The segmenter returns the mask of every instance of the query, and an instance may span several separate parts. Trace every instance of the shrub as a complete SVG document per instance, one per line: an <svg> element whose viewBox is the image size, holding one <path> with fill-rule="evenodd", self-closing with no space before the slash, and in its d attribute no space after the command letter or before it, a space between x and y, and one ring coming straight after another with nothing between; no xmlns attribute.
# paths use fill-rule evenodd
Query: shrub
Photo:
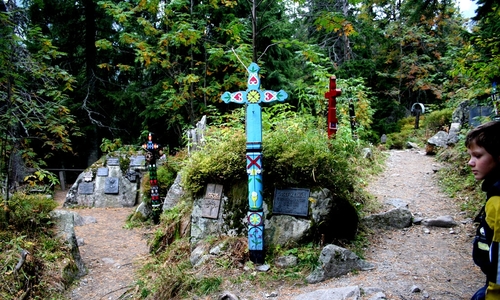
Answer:
<svg viewBox="0 0 500 300"><path fill-rule="evenodd" d="M453 114L453 109L449 108L445 109L439 110L433 111L427 115L426 114L423 123L424 127L429 130L433 132L434 132L445 129L447 127L448 127L451 122L452 112Z"/></svg>
<svg viewBox="0 0 500 300"><path fill-rule="evenodd" d="M4 212L3 216L0 220L3 226L1 227L11 226L18 230L30 231L31 232L46 224L50 221L49 213L55 208L57 207L57 203L53 199L41 194L35 194L15 193L8 201L3 203L4 207L2 211Z"/></svg>

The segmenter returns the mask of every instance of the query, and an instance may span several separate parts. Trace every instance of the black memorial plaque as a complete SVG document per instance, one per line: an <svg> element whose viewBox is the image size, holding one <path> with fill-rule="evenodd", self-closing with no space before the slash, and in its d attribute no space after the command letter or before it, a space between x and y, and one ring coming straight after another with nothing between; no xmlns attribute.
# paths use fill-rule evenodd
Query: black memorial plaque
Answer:
<svg viewBox="0 0 500 300"><path fill-rule="evenodd" d="M111 157L107 159L107 165L110 166L119 166L119 158L115 157Z"/></svg>
<svg viewBox="0 0 500 300"><path fill-rule="evenodd" d="M106 167L101 167L103 168L98 168L97 172L97 176L106 177L108 176L108 168Z"/></svg>
<svg viewBox="0 0 500 300"><path fill-rule="evenodd" d="M90 182L90 183L85 182L78 184L78 193L84 195L93 194L94 190L94 183Z"/></svg>
<svg viewBox="0 0 500 300"><path fill-rule="evenodd" d="M308 216L308 209L310 189L292 188L290 189L276 189L275 192L273 204L273 214L282 214L300 216Z"/></svg>
<svg viewBox="0 0 500 300"><path fill-rule="evenodd" d="M104 192L106 194L118 194L119 190L119 178L115 177L108 177L107 179L106 177Z"/></svg>
<svg viewBox="0 0 500 300"><path fill-rule="evenodd" d="M215 184L208 184L205 196L202 202L202 217L207 218L217 219L218 217L222 195L223 186Z"/></svg>

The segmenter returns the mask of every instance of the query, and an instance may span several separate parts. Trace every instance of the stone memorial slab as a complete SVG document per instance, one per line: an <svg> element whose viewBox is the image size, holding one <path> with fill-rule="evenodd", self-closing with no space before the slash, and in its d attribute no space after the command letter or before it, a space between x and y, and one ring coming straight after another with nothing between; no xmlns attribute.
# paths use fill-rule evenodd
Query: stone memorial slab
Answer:
<svg viewBox="0 0 500 300"><path fill-rule="evenodd" d="M139 155L131 158L131 161L130 166L133 167L143 166L145 165L146 157L145 155Z"/></svg>
<svg viewBox="0 0 500 300"><path fill-rule="evenodd" d="M223 187L222 185L212 184L208 184L207 187L205 196L202 202L202 217L207 218L217 219L219 213Z"/></svg>
<svg viewBox="0 0 500 300"><path fill-rule="evenodd" d="M290 189L276 189L275 192L273 204L273 214L281 214L299 216L308 216L309 200L310 189L292 188Z"/></svg>
<svg viewBox="0 0 500 300"><path fill-rule="evenodd" d="M93 175L92 171L87 171L89 172L85 172L83 173L84 179L85 182L89 182L92 181L93 177Z"/></svg>
<svg viewBox="0 0 500 300"><path fill-rule="evenodd" d="M142 155L138 156L132 157L131 161L130 166L143 166L145 165L146 157L145 155Z"/></svg>
<svg viewBox="0 0 500 300"><path fill-rule="evenodd" d="M111 157L107 159L107 165L110 166L117 166L121 165L119 163L119 158L115 157Z"/></svg>
<svg viewBox="0 0 500 300"><path fill-rule="evenodd" d="M101 167L103 168L98 168L97 172L97 176L103 177L107 177L108 175L109 169L106 167Z"/></svg>
<svg viewBox="0 0 500 300"><path fill-rule="evenodd" d="M78 184L78 193L82 195L89 195L94 193L94 183L90 182L90 183L85 182Z"/></svg>
<svg viewBox="0 0 500 300"><path fill-rule="evenodd" d="M108 177L107 179L106 177L104 192L106 194L118 194L119 190L119 178L117 177Z"/></svg>

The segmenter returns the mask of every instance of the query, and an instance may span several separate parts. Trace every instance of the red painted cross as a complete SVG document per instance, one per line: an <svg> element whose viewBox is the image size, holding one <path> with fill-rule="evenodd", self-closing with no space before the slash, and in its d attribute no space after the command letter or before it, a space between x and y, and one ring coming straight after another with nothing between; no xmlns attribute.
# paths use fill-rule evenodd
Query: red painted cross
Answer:
<svg viewBox="0 0 500 300"><path fill-rule="evenodd" d="M248 170L253 165L255 165L259 170L261 167L258 163L258 161L261 157L261 155L258 155L254 160L248 155L246 155L247 158L250 162L247 167Z"/></svg>
<svg viewBox="0 0 500 300"><path fill-rule="evenodd" d="M336 77L331 75L330 80L329 86L329 90L326 94L325 92L325 96L329 101L328 114L328 118L327 122L328 126L328 137L330 138L333 133L333 135L336 133L337 129L337 122L338 122L336 114L336 97L341 95L342 91L341 90L336 88Z"/></svg>

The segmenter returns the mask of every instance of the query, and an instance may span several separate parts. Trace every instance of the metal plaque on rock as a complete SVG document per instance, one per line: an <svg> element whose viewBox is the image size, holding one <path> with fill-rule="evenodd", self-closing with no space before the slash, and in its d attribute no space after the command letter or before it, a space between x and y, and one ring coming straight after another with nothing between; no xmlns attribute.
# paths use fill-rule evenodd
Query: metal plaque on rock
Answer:
<svg viewBox="0 0 500 300"><path fill-rule="evenodd" d="M290 189L276 189L275 192L273 204L273 213L278 214L282 214L300 216L308 216L308 208L310 189L292 188Z"/></svg>
<svg viewBox="0 0 500 300"><path fill-rule="evenodd" d="M106 194L118 194L119 188L119 178L115 177L108 177L107 179L106 177L104 192Z"/></svg>
<svg viewBox="0 0 500 300"><path fill-rule="evenodd" d="M146 157L145 155L140 155L132 157L131 161L130 166L136 167L137 166L143 166L145 165Z"/></svg>
<svg viewBox="0 0 500 300"><path fill-rule="evenodd" d="M85 182L78 184L78 193L83 195L92 194L93 194L94 190L94 183L90 182L90 183Z"/></svg>
<svg viewBox="0 0 500 300"><path fill-rule="evenodd" d="M222 194L223 186L215 184L208 184L207 187L205 196L202 202L202 217L215 219L218 218L219 211L220 207L220 203L222 198Z"/></svg>
<svg viewBox="0 0 500 300"><path fill-rule="evenodd" d="M111 157L107 159L107 165L110 166L119 166L119 158L115 157Z"/></svg>
<svg viewBox="0 0 500 300"><path fill-rule="evenodd" d="M108 176L108 168L106 167L101 167L103 168L98 168L97 172L97 176L105 177Z"/></svg>

